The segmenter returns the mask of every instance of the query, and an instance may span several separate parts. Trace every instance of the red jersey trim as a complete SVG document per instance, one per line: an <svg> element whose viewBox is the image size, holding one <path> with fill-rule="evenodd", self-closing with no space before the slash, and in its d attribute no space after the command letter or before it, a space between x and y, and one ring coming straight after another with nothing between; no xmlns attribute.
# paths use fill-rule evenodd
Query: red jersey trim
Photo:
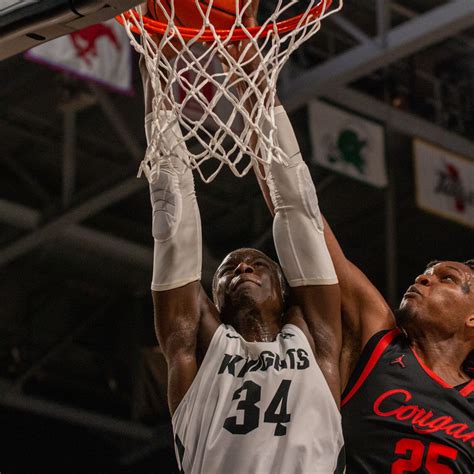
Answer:
<svg viewBox="0 0 474 474"><path fill-rule="evenodd" d="M397 328L390 331L383 336L377 344L374 349L361 374L352 388L342 401L340 406L344 406L355 394L360 388L363 384L374 368L376 364L387 347L392 341L396 336L400 334L401 330Z"/></svg>
<svg viewBox="0 0 474 474"><path fill-rule="evenodd" d="M423 361L419 356L413 347L411 347L411 351L412 351L415 357L422 368L427 374L427 375L435 381L440 385L445 388L450 388L452 389L453 387L447 383L439 376L430 369Z"/></svg>
<svg viewBox="0 0 474 474"><path fill-rule="evenodd" d="M428 367L418 355L414 348L411 349L418 362L422 368L427 374L430 377L440 385L445 388L453 389L453 387L446 382L439 376ZM464 397L467 397L474 389L474 380L472 380L462 389L458 393Z"/></svg>
<svg viewBox="0 0 474 474"><path fill-rule="evenodd" d="M459 391L460 394L465 397L469 396L474 390L474 380L471 380L464 388Z"/></svg>

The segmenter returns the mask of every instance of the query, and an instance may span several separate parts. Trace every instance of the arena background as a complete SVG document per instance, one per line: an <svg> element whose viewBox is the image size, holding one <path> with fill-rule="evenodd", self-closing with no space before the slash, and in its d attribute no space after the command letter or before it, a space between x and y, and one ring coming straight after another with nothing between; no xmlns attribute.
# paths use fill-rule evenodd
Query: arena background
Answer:
<svg viewBox="0 0 474 474"><path fill-rule="evenodd" d="M27 48L65 32L67 28L48 29L50 36L37 33L47 23L77 28L102 21L139 2L135 1L0 1L0 389L1 472L175 472L170 425L166 405L166 370L154 337L152 308L149 288L152 264L149 198L145 180L135 180L136 171L145 149L141 84L134 53L133 83L135 95L120 95L27 60L22 53ZM320 33L296 52L282 74L279 93L293 120L302 149L318 187L320 205L349 258L364 271L395 308L405 290L431 259L467 260L474 257L474 180L461 177L463 194L454 197L469 216L466 225L420 210L416 202L413 141L415 136L464 157L470 166L474 166L474 2L465 0L346 0L343 12L326 20ZM203 282L207 289L216 266L227 252L241 246L257 247L273 255L271 221L253 176L238 180L225 171L209 186L196 180L205 241ZM318 97L384 125L388 187L377 188L315 164L310 129L318 126L308 115L308 104ZM262 0L262 15L272 6L273 0Z"/></svg>

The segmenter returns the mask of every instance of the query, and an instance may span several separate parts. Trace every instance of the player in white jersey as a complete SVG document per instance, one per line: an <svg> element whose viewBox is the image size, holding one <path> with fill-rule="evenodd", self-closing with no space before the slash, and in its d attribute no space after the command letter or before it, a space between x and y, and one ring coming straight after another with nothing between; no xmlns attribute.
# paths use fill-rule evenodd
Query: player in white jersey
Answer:
<svg viewBox="0 0 474 474"><path fill-rule="evenodd" d="M150 187L153 212L153 234L155 243L152 291L155 309L156 333L168 365L168 400L171 413L179 468L183 473L276 473L335 473L343 470L343 442L339 410L340 392L339 364L341 340L340 295L334 268L325 244L322 219L308 170L299 153L292 153L288 169L275 164L266 169L270 189L285 189L272 195L275 208L274 231L275 244L288 286L279 265L256 249L240 249L228 254L216 272L213 284L213 302L208 298L200 284L202 250L200 220L194 189L193 173L183 165L182 156L188 152L181 143L173 157L158 170L152 169ZM152 132L152 91L146 71L142 68L147 113L146 124L147 139ZM287 135L288 118L281 107L275 111L284 133L278 138L287 146L298 148L293 134ZM181 129L177 125L168 130L166 139L171 149L182 141ZM236 231L244 232L248 223L236 223ZM171 114L167 109L156 114Z"/></svg>

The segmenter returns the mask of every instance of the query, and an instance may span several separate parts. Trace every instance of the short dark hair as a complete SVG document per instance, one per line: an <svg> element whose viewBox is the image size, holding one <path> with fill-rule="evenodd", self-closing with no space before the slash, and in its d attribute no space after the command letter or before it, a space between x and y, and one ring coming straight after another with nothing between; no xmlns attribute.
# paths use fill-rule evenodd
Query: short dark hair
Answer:
<svg viewBox="0 0 474 474"><path fill-rule="evenodd" d="M441 262L440 260L433 260L429 262L426 266L425 270L427 270L433 267L437 264Z"/></svg>
<svg viewBox="0 0 474 474"><path fill-rule="evenodd" d="M471 259L464 262L460 262L462 263L469 267L470 269L474 271L474 259ZM437 264L443 262L440 260L434 260L432 261L431 261L427 264L426 269L427 269L431 268Z"/></svg>

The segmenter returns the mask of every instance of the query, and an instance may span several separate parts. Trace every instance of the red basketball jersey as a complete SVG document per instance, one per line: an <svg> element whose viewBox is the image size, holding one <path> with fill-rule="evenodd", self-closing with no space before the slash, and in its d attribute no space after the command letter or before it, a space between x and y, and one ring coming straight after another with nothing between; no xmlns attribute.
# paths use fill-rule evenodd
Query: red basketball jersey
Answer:
<svg viewBox="0 0 474 474"><path fill-rule="evenodd" d="M424 473L429 474L473 473L474 453L473 417L474 413L474 380L459 387L451 387L428 368L410 347L406 338L399 329L377 333L367 345L343 395L342 404L343 427L346 449L347 472L351 474L365 473L380 474Z"/></svg>

